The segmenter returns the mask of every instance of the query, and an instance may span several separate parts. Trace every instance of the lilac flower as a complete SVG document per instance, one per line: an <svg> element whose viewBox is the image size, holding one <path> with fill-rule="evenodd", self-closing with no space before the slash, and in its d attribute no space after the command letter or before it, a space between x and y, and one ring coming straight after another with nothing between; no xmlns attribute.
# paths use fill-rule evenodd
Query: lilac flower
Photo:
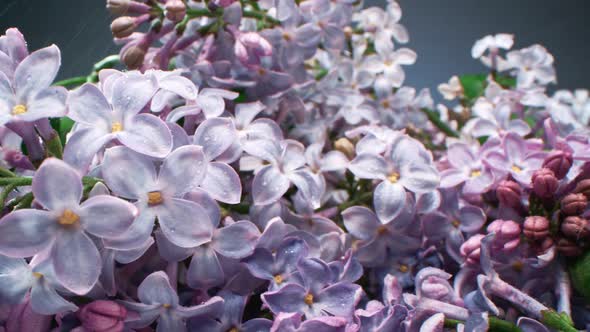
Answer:
<svg viewBox="0 0 590 332"><path fill-rule="evenodd" d="M480 194L488 190L492 184L494 179L491 169L484 163L483 152L481 148L477 151L473 151L474 148L462 142L457 142L449 146L447 150L447 158L451 167L440 172L441 178L440 188L449 188L464 183L462 191L466 194Z"/></svg>
<svg viewBox="0 0 590 332"><path fill-rule="evenodd" d="M64 160L82 171L87 169L96 153L100 151L107 143L115 140L135 151L152 157L163 158L172 150L172 138L169 129L163 121L151 114L139 114L156 92L157 82L155 76L150 74L142 75L132 72L121 76L115 75L108 81L103 83L103 91L99 90L95 85L87 84L70 93L68 100L69 111L68 116L77 122L77 127L67 142L64 153Z"/></svg>
<svg viewBox="0 0 590 332"><path fill-rule="evenodd" d="M486 161L490 167L504 175L508 174L524 186L530 186L532 174L541 167L546 154L542 151L532 148L530 144L524 139L518 135L513 133L508 133L503 137L500 151L496 150L489 152L486 156Z"/></svg>
<svg viewBox="0 0 590 332"><path fill-rule="evenodd" d="M392 88L393 87L401 87L405 78L405 74L401 66L402 65L410 65L415 63L417 55L411 50L406 48L402 48L396 51L390 50L382 50L378 47L377 54L368 56L365 61L366 69L372 73L383 75L376 79L375 85Z"/></svg>
<svg viewBox="0 0 590 332"><path fill-rule="evenodd" d="M162 71L151 70L146 73L152 74L156 78L157 82L158 90L153 97L151 104L151 110L154 112L160 112L166 106L180 97L185 100L190 101L197 99L198 90L192 82L188 78L181 76L180 71L166 72Z"/></svg>
<svg viewBox="0 0 590 332"><path fill-rule="evenodd" d="M540 45L533 45L529 47L516 51L512 51L507 54L507 61L509 66L514 69L517 75L517 86L525 88L530 86L536 82L543 85L553 82L557 79L553 65L554 58L545 48Z"/></svg>
<svg viewBox="0 0 590 332"><path fill-rule="evenodd" d="M361 291L360 286L351 283L341 282L331 284L332 277L330 267L319 259L310 259L301 259L297 265L302 279L302 284L291 283L276 291L269 291L261 295L263 301L273 312L277 314L281 312L291 313L295 312L304 314L308 318L312 318L326 315L348 317L351 315L357 302Z"/></svg>
<svg viewBox="0 0 590 332"><path fill-rule="evenodd" d="M101 262L99 252L89 235L107 239L113 238L126 231L130 226L137 212L133 205L115 197L103 195L93 197L80 204L82 196L82 183L80 175L72 168L60 160L50 158L43 163L33 178L32 190L36 200L45 210L25 209L12 212L0 220L0 253L10 257L29 257L46 250L51 250L50 258L53 264L57 281L69 290L77 294L85 294L97 283L101 269Z"/></svg>
<svg viewBox="0 0 590 332"><path fill-rule="evenodd" d="M309 200L314 208L319 207L319 200L321 195L320 188L310 171L304 168L305 162L304 149L303 145L298 142L291 140L285 140L279 143L268 140L254 140L243 146L246 152L270 163L271 164L261 168L256 174L252 184L252 193L255 204L264 205L274 202L281 198L287 191L292 183L302 192L303 196Z"/></svg>
<svg viewBox="0 0 590 332"><path fill-rule="evenodd" d="M499 56L500 49L508 50L511 49L514 43L514 36L509 34L500 33L495 35L489 35L476 41L472 48L471 53L472 57L475 59L479 58L484 64L490 67L494 70L502 71L507 69L507 62ZM488 55L483 56L486 51L488 51Z"/></svg>
<svg viewBox="0 0 590 332"><path fill-rule="evenodd" d="M183 198L186 193L196 188L205 176L205 157L201 148L197 146L183 146L166 156L158 172L151 158L136 153L125 147L115 147L107 150L101 169L105 182L114 193L121 197L134 200L139 214L127 232L105 243L107 247L123 249L134 249L142 246L150 237L156 217L163 233L167 239L178 246L185 247L197 246L205 242L211 235L212 231L211 222L205 209L198 204ZM121 170L134 170L129 173Z"/></svg>
<svg viewBox="0 0 590 332"><path fill-rule="evenodd" d="M355 314L360 320L360 332L387 331L393 331L402 330L403 328L402 324L408 315L408 309L402 305L384 306L380 303L376 304L371 302L367 305L367 309L357 309Z"/></svg>
<svg viewBox="0 0 590 332"><path fill-rule="evenodd" d="M15 70L20 62L29 55L27 48L27 44L23 36L17 28L10 28L6 30L5 35L0 36L0 72L3 72L11 82L13 79Z"/></svg>
<svg viewBox="0 0 590 332"><path fill-rule="evenodd" d="M225 279L225 273L219 256L226 257L232 259L240 259L249 256L254 250L257 241L260 234L257 227L252 223L248 221L242 220L217 229L220 220L204 220L201 222L209 224L201 227L210 230L210 234L207 238L200 241L200 244L192 247L184 248L179 247L170 242L164 237L162 232L157 232L156 237L161 255L169 261L175 262L184 260L188 257L192 256L186 278L189 286L196 289L207 289L224 283Z"/></svg>
<svg viewBox="0 0 590 332"><path fill-rule="evenodd" d="M176 122L182 118L191 115L197 115L201 113L208 119L220 116L225 110L225 103L224 99L232 100L238 97L239 94L234 92L221 89L209 88L205 88L200 91L194 100L194 102L187 103L187 105L176 108L171 112L168 115L166 119L169 122Z"/></svg>
<svg viewBox="0 0 590 332"><path fill-rule="evenodd" d="M433 190L439 185L439 178L438 173L431 164L430 159L425 160L424 156L410 152L418 143L407 137L402 136L393 143L391 151L386 152L385 158L378 155L367 153L361 153L349 164L349 170L359 178L383 180L375 187L373 203L380 220L389 221L396 217L401 211L406 200L406 190L416 193L425 193Z"/></svg>
<svg viewBox="0 0 590 332"><path fill-rule="evenodd" d="M140 302L120 301L128 310L135 312L140 316L137 317L129 316L125 323L126 327L131 328L140 328L150 326L157 318L157 332L170 331L187 331L186 321L190 318L195 317L207 317L217 315L223 309L223 299L216 296L197 306L185 307L179 304L179 300L178 296L171 285L167 275L162 270L148 275L139 286L138 291L138 298Z"/></svg>
<svg viewBox="0 0 590 332"><path fill-rule="evenodd" d="M458 194L452 190L444 191L443 199L443 203L437 211L425 215L422 220L424 232L427 238L432 241L437 241L445 238L445 244L448 255L461 262L459 250L464 241L463 233L474 233L481 229L486 220L486 216L481 208L471 205L464 205L460 207Z"/></svg>
<svg viewBox="0 0 590 332"><path fill-rule="evenodd" d="M0 298L3 303L9 303L15 305L23 302L27 293L30 293L30 304L33 310L37 313L45 315L51 315L64 312L77 310L76 305L64 299L55 289L61 287L55 278L55 274L50 261L43 258L35 257L29 265L23 258L11 258L0 255Z"/></svg>
<svg viewBox="0 0 590 332"><path fill-rule="evenodd" d="M12 80L0 70L0 125L21 121L30 122L49 117L59 117L65 114L66 89L59 87L50 87L57 74L61 61L60 52L57 46L53 45L33 52L21 61L14 71L14 79Z"/></svg>
<svg viewBox="0 0 590 332"><path fill-rule="evenodd" d="M242 322L242 318L245 306L247 302L248 298L244 296L240 296L229 291L225 290L218 293L218 296L223 299L223 306L218 317L211 315L194 318L189 321L189 326L192 331L202 331L221 332L232 331L259 332L270 331L272 321L264 318L258 318L252 319L246 322Z"/></svg>
<svg viewBox="0 0 590 332"><path fill-rule="evenodd" d="M258 278L270 281L269 291L276 290L288 284L296 271L296 267L299 260L307 255L307 246L305 242L297 238L290 237L284 239L276 251L272 252L264 248L257 248L252 255L246 258L242 261L253 275Z"/></svg>
<svg viewBox="0 0 590 332"><path fill-rule="evenodd" d="M407 234L403 229L413 220L413 214L407 210L401 213L395 218L387 223L382 223L370 209L358 206L354 206L342 212L343 221L348 231L358 242L352 246L356 249L355 256L364 266L374 266L382 264L392 255L399 255L406 253L412 252L420 247L420 241L416 238Z"/></svg>
<svg viewBox="0 0 590 332"><path fill-rule="evenodd" d="M326 316L308 319L303 322L301 322L302 315L298 313L279 313L276 317L270 331L274 332L345 332L346 330L347 320L343 317L334 317Z"/></svg>

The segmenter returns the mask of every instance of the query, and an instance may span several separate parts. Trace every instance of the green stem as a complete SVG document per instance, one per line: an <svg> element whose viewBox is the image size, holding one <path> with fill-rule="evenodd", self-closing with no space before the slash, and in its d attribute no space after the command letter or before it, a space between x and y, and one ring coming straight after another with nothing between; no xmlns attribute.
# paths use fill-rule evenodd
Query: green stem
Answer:
<svg viewBox="0 0 590 332"><path fill-rule="evenodd" d="M0 177L14 177L17 175L7 169L3 168L0 167Z"/></svg>
<svg viewBox="0 0 590 332"><path fill-rule="evenodd" d="M490 332L523 332L520 328L514 324L508 321L495 317L488 317L489 329ZM464 322L458 320L450 319L445 318L444 323L445 328L456 328L458 324L463 324Z"/></svg>
<svg viewBox="0 0 590 332"><path fill-rule="evenodd" d="M547 326L558 331L565 332L578 332L578 330L574 327L570 317L564 313L558 313L553 310L546 310L541 312L542 317L541 322Z"/></svg>
<svg viewBox="0 0 590 332"><path fill-rule="evenodd" d="M186 13L187 16L191 18L202 17L216 17L216 14L212 12L207 9L197 8L187 8Z"/></svg>
<svg viewBox="0 0 590 332"><path fill-rule="evenodd" d="M98 72L103 69L110 68L111 68L120 63L120 59L119 55L115 54L106 57L94 64L93 69L94 72Z"/></svg>
<svg viewBox="0 0 590 332"><path fill-rule="evenodd" d="M431 110L424 108L420 109L436 127L448 136L455 137L459 137L459 133L454 130L441 120L437 113Z"/></svg>
<svg viewBox="0 0 590 332"><path fill-rule="evenodd" d="M15 209L19 209L28 208L30 207L34 198L32 192L30 192L25 195L21 197L20 201L16 204Z"/></svg>
<svg viewBox="0 0 590 332"><path fill-rule="evenodd" d="M261 11L253 10L254 9L250 10L244 10L243 13L243 17L253 18L270 23L273 25L279 25L280 21L268 15L267 15Z"/></svg>
<svg viewBox="0 0 590 332"><path fill-rule="evenodd" d="M66 87L71 86L77 86L87 82L87 76L81 76L79 77L75 77L66 79L56 82L53 83L53 85L58 86L62 86Z"/></svg>
<svg viewBox="0 0 590 332"><path fill-rule="evenodd" d="M4 187L4 189L0 194L0 210L3 210L5 205L5 201L10 193L11 192L18 186L14 185L11 184Z"/></svg>
<svg viewBox="0 0 590 332"><path fill-rule="evenodd" d="M32 184L32 178L30 177L12 177L8 178L6 177L4 178L0 178L0 186L28 186Z"/></svg>

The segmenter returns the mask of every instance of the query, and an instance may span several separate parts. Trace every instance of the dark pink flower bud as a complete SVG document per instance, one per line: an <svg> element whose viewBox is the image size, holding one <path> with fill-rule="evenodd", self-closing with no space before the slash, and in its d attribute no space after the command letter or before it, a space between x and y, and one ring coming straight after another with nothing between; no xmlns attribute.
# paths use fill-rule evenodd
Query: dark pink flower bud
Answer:
<svg viewBox="0 0 590 332"><path fill-rule="evenodd" d="M564 219L561 225L561 230L564 235L573 239L577 239L586 237L590 234L590 230L588 222L586 219L576 216L569 216Z"/></svg>
<svg viewBox="0 0 590 332"><path fill-rule="evenodd" d="M124 325L124 321L127 316L127 310L121 305L113 301L97 300L85 305L78 313L78 317L81 322L83 327L89 331L100 332L119 332L123 331Z"/></svg>
<svg viewBox="0 0 590 332"><path fill-rule="evenodd" d="M554 174L553 171L547 168L543 168L536 171L535 172L532 177L532 184L534 193L538 196L544 198L551 198L554 194L557 189L559 183L557 178Z"/></svg>
<svg viewBox="0 0 590 332"><path fill-rule="evenodd" d="M123 50L121 57L122 62L130 69L137 69L141 67L145 58L147 50L140 45L131 45L131 46Z"/></svg>
<svg viewBox="0 0 590 332"><path fill-rule="evenodd" d="M186 14L186 6L183 1L177 0L168 0L166 3L165 7L166 11L166 17L173 22L178 22L184 19L184 18Z"/></svg>
<svg viewBox="0 0 590 332"><path fill-rule="evenodd" d="M136 14L144 14L149 13L150 7L144 3L139 2L130 0L107 0L107 8L111 13L115 15Z"/></svg>
<svg viewBox="0 0 590 332"><path fill-rule="evenodd" d="M573 158L571 153L563 151L555 151L550 153L548 157L543 161L543 167L552 170L555 175L558 179L563 179L567 174L573 163Z"/></svg>
<svg viewBox="0 0 590 332"><path fill-rule="evenodd" d="M34 170L35 168L31 162L28 157L21 152L16 150L9 150L4 152L4 159L11 167L21 169Z"/></svg>
<svg viewBox="0 0 590 332"><path fill-rule="evenodd" d="M562 254L565 256L577 256L581 254L582 252L581 248L573 241L565 238L560 238L558 242L557 243L557 250Z"/></svg>
<svg viewBox="0 0 590 332"><path fill-rule="evenodd" d="M588 201L585 195L572 193L565 196L561 201L561 211L566 215L578 215L582 213L585 209L587 205Z"/></svg>
<svg viewBox="0 0 590 332"><path fill-rule="evenodd" d="M124 38L130 36L135 30L138 26L134 17L126 16L122 16L115 19L111 24L111 31L114 37L119 38Z"/></svg>
<svg viewBox="0 0 590 332"><path fill-rule="evenodd" d="M550 223L548 219L542 216L530 216L525 219L524 224L524 228L523 232L528 239L535 240L541 240L545 238L549 235L549 229Z"/></svg>
<svg viewBox="0 0 590 332"><path fill-rule="evenodd" d="M586 179L577 183L576 188L575 186L574 192L577 193L583 194L588 198L590 198L590 179Z"/></svg>
<svg viewBox="0 0 590 332"><path fill-rule="evenodd" d="M487 228L487 233L496 233L494 241L494 246L506 251L510 251L514 249L519 246L520 240L520 236L521 230L519 224L511 220L502 220L498 219L489 224Z"/></svg>
<svg viewBox="0 0 590 332"><path fill-rule="evenodd" d="M461 256L465 259L467 263L474 264L478 264L479 262L481 251L481 241L485 236L482 234L477 234L472 236L463 243L460 248L460 252Z"/></svg>
<svg viewBox="0 0 590 332"><path fill-rule="evenodd" d="M496 189L496 194L497 198L502 205L514 208L517 207L521 204L521 197L522 191L521 186L517 183L513 181L505 180L506 181L501 181Z"/></svg>

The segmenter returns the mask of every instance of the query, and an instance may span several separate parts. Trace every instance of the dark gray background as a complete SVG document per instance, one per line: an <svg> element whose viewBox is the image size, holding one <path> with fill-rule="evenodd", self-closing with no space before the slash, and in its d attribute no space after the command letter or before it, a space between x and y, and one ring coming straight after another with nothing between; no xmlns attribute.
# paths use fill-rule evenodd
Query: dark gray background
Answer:
<svg viewBox="0 0 590 332"><path fill-rule="evenodd" d="M418 52L418 60L415 65L407 68L407 85L434 88L454 74L480 72L485 69L469 56L473 42L487 34L503 32L516 34L516 47L524 47L536 43L542 44L555 55L559 88L590 87L590 52L588 41L590 26L586 21L590 13L590 1L584 0L399 0L403 10L402 22L410 32L410 42L407 46ZM62 50L63 63L60 78L82 75L89 71L93 63L107 55L117 52L119 48L112 43L109 28L111 19L105 8L106 0L0 0L0 31L4 31L7 27L16 26L25 34L32 50L53 43L57 44ZM365 1L367 5L383 4L385 1Z"/></svg>

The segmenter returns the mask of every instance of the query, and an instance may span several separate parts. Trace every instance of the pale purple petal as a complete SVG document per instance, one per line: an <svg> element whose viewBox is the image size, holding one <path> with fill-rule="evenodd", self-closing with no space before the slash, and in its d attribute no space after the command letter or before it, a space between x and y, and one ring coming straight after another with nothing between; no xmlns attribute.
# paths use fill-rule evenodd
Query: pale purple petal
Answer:
<svg viewBox="0 0 590 332"><path fill-rule="evenodd" d="M12 212L0 219L0 253L7 256L14 257L31 257L51 245L53 241L58 224L55 215L49 212L45 211L29 209L25 209Z"/></svg>
<svg viewBox="0 0 590 332"><path fill-rule="evenodd" d="M182 199L172 198L165 199L161 206L158 207L157 212L160 227L166 238L176 245L187 248L198 246L211 240L212 232L212 225L206 212L203 208L194 202Z"/></svg>
<svg viewBox="0 0 590 332"><path fill-rule="evenodd" d="M388 222L398 215L402 210L406 202L406 193L403 186L399 184L395 184L386 180L382 182L375 188L373 201L376 213L379 219L383 222Z"/></svg>
<svg viewBox="0 0 590 332"><path fill-rule="evenodd" d="M100 195L89 198L81 206L80 215L80 222L85 230L93 235L103 238L111 238L119 236L125 232L131 225L137 214L137 210L134 205L121 199L112 196Z"/></svg>
<svg viewBox="0 0 590 332"><path fill-rule="evenodd" d="M179 75L172 74L159 79L158 83L161 88L177 94L183 98L189 100L195 100L197 97L197 88L193 82L187 78Z"/></svg>
<svg viewBox="0 0 590 332"><path fill-rule="evenodd" d="M15 304L21 303L25 296L25 295L29 290L33 281L32 276L31 269L25 260L20 258L12 258L0 255L0 297L4 303Z"/></svg>
<svg viewBox="0 0 590 332"><path fill-rule="evenodd" d="M37 50L25 58L18 66L15 71L15 75L14 86L19 99L28 99L40 91L50 86L56 76L61 63L61 58L59 48L52 44L51 46Z"/></svg>
<svg viewBox="0 0 590 332"><path fill-rule="evenodd" d="M101 270L101 257L94 243L83 232L76 230L63 230L56 239L53 251L53 263L57 280L66 288L76 294L83 295L89 292L94 286L98 280Z"/></svg>
<svg viewBox="0 0 590 332"><path fill-rule="evenodd" d="M409 190L418 193L423 193L435 190L440 181L437 171L431 166L423 164L412 163L412 164L403 166L400 172L401 175L399 183Z"/></svg>
<svg viewBox="0 0 590 332"><path fill-rule="evenodd" d="M62 87L51 87L41 91L30 98L27 102L27 112L14 116L20 120L30 122L45 118L65 116L66 108L65 102L67 95L67 90Z"/></svg>
<svg viewBox="0 0 590 332"><path fill-rule="evenodd" d="M195 133L193 140L194 144L202 146L205 154L208 160L213 160L227 150L237 138L236 131L232 120L228 118L213 118L207 120L200 124Z"/></svg>
<svg viewBox="0 0 590 332"><path fill-rule="evenodd" d="M257 205L266 205L274 202L280 199L287 191L290 185L289 179L280 172L278 168L272 165L268 165L264 167L256 174L252 184L252 192L254 203Z"/></svg>
<svg viewBox="0 0 590 332"><path fill-rule="evenodd" d="M354 206L343 211L342 214L343 222L348 232L357 239L368 240L375 235L380 223L374 213L366 207Z"/></svg>
<svg viewBox="0 0 590 332"><path fill-rule="evenodd" d="M132 250L141 248L148 240L152 232L154 226L154 222L156 218L155 211L152 209L144 209L133 221L130 227L118 237L114 238L104 239L105 247L121 250Z"/></svg>
<svg viewBox="0 0 590 332"><path fill-rule="evenodd" d="M113 139L113 135L99 128L90 127L77 129L68 140L64 149L63 160L81 172L86 172L93 159L96 154L105 144Z"/></svg>
<svg viewBox="0 0 590 332"><path fill-rule="evenodd" d="M380 156L372 154L364 153L359 155L349 163L349 170L359 178L370 179L382 179L386 177L388 169L386 161Z"/></svg>
<svg viewBox="0 0 590 332"><path fill-rule="evenodd" d="M206 176L205 177L201 184L201 188L218 201L229 204L238 204L241 200L242 188L239 176L233 168L225 163L217 162L210 162L207 168Z"/></svg>
<svg viewBox="0 0 590 332"><path fill-rule="evenodd" d="M195 306L187 307L180 307L176 308L176 313L182 318L203 317L207 317L216 316L223 311L224 305L224 299L219 296L214 296L205 302L201 304Z"/></svg>
<svg viewBox="0 0 590 332"><path fill-rule="evenodd" d="M289 284L277 291L263 293L261 297L262 301L266 304L273 313L277 314L282 312L285 313L289 313L293 312L304 313L304 308L308 305L304 303L304 298L307 293L305 289L299 285L295 284Z"/></svg>
<svg viewBox="0 0 590 332"><path fill-rule="evenodd" d="M145 304L167 304L175 308L178 304L178 296L170 284L168 277L164 271L157 271L146 277L139 286L137 293L140 301Z"/></svg>
<svg viewBox="0 0 590 332"><path fill-rule="evenodd" d="M145 197L149 191L155 187L157 175L152 160L134 152L128 148L119 146L108 149L105 154L103 162L101 166L101 171L106 183L113 193L124 198L135 199L140 199Z"/></svg>
<svg viewBox="0 0 590 332"><path fill-rule="evenodd" d="M112 103L114 111L119 114L123 114L126 116L130 116L139 113L147 104L156 92L157 84L155 77L148 75L122 75L113 83L112 92Z"/></svg>
<svg viewBox="0 0 590 332"><path fill-rule="evenodd" d="M166 238L164 234L161 230L157 230L155 233L157 243L158 251L162 257L166 260L170 262L178 262L183 260L191 256L194 252L194 248L185 248L179 247L175 245Z"/></svg>
<svg viewBox="0 0 590 332"><path fill-rule="evenodd" d="M358 295L359 297L360 286L352 283L338 283L325 288L317 297L317 303L313 304L323 312L334 316L349 317L353 313L357 300Z"/></svg>
<svg viewBox="0 0 590 332"><path fill-rule="evenodd" d="M45 160L35 175L32 182L32 188L36 201L47 209L61 212L62 209L76 207L79 203L82 197L82 184L80 174L69 165L58 159L51 158Z"/></svg>
<svg viewBox="0 0 590 332"><path fill-rule="evenodd" d="M36 277L31 290L31 308L37 313L44 315L52 315L60 313L64 313L69 311L74 312L78 310L78 307L74 304L66 300L58 294L54 288L48 283L44 276Z"/></svg>
<svg viewBox="0 0 590 332"><path fill-rule="evenodd" d="M168 311L164 311L160 316L157 322L156 332L180 331L179 332L187 331L186 326L185 320Z"/></svg>
<svg viewBox="0 0 590 332"><path fill-rule="evenodd" d="M310 204L314 209L320 207L320 200L323 193L322 189L316 180L310 172L306 170L300 170L292 173L288 175L289 180L296 186L306 200L308 200Z"/></svg>
<svg viewBox="0 0 590 332"><path fill-rule="evenodd" d="M153 115L149 114L139 114L130 118L124 125L123 131L116 133L117 138L126 146L137 152L153 157L162 158L166 156L172 150L172 136L170 130L167 126L164 121Z"/></svg>
<svg viewBox="0 0 590 332"><path fill-rule="evenodd" d="M206 289L213 286L221 284L224 282L224 273L214 250L208 246L201 246L196 248L187 273L187 281L189 286L197 289L202 288Z"/></svg>
<svg viewBox="0 0 590 332"><path fill-rule="evenodd" d="M181 196L197 186L202 181L205 176L207 166L203 152L201 147L192 145L193 146L183 146L173 151L164 161L160 169L158 181L167 193L174 196Z"/></svg>
<svg viewBox="0 0 590 332"><path fill-rule="evenodd" d="M211 246L215 251L224 256L231 258L239 259L247 256L252 253L255 247L257 240L260 235L258 228L252 223L248 221L239 221L237 222L217 230L216 230L214 234Z"/></svg>
<svg viewBox="0 0 590 332"><path fill-rule="evenodd" d="M68 107L68 116L75 121L81 123L91 126L100 126L108 130L110 126L112 114L111 108L107 100L101 91L94 84L86 83L79 88L69 93L67 101Z"/></svg>
<svg viewBox="0 0 590 332"><path fill-rule="evenodd" d="M447 169L443 171L442 170L441 174L440 188L449 188L454 187L462 183L467 179L467 175L465 171L461 169Z"/></svg>

